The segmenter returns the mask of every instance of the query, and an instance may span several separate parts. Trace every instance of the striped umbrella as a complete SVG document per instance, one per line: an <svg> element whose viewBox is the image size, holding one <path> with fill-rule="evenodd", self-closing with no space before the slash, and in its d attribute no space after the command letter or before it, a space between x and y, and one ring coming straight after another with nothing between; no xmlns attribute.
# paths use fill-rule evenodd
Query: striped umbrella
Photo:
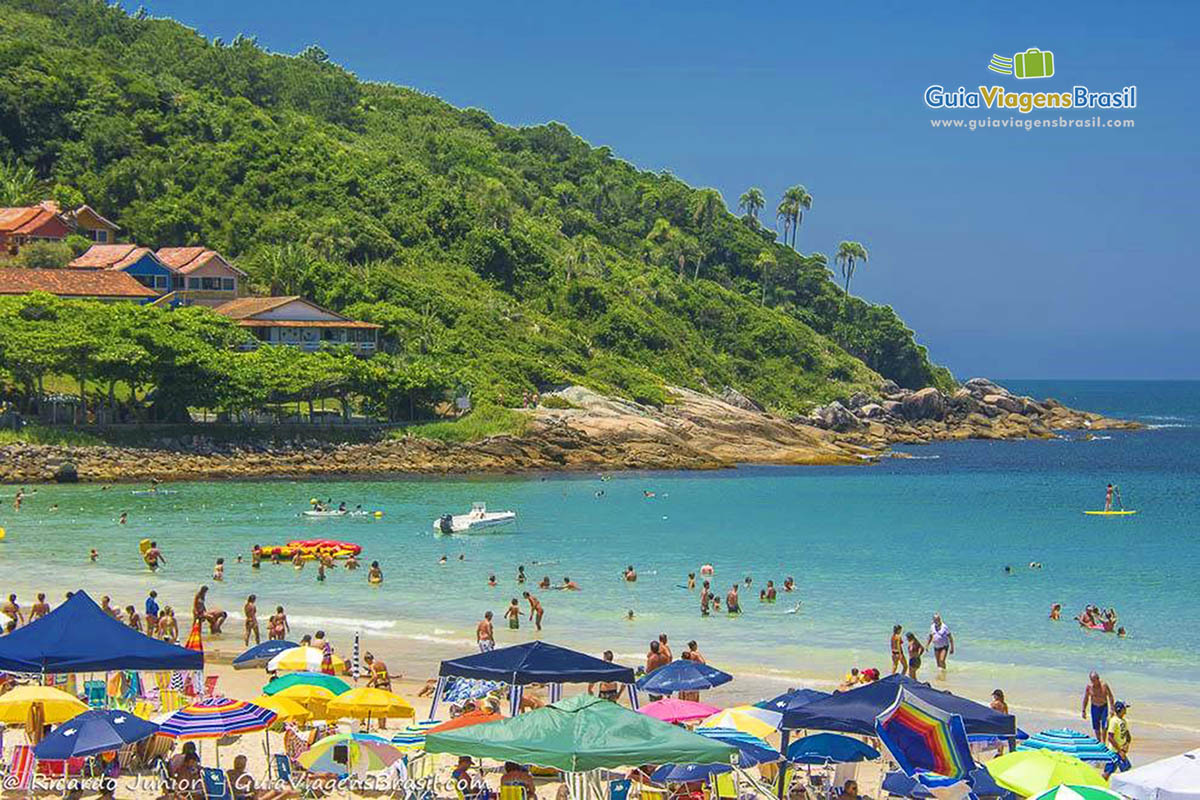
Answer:
<svg viewBox="0 0 1200 800"><path fill-rule="evenodd" d="M328 736L315 742L310 749L300 755L298 761L306 769L313 772L343 775L351 773L361 774L385 769L404 756L388 739L369 734L358 734L340 733Z"/></svg>
<svg viewBox="0 0 1200 800"><path fill-rule="evenodd" d="M733 728L713 727L696 728L695 732L705 737L719 741L737 748L739 752L738 765L743 766L752 766L763 763L772 763L781 759L781 754L762 739L739 730Z"/></svg>
<svg viewBox="0 0 1200 800"><path fill-rule="evenodd" d="M1083 761L1094 763L1115 764L1118 760L1115 753L1090 735L1069 729L1051 729L1033 735L1019 744L1016 750L1032 750L1036 749L1055 750L1073 755Z"/></svg>
<svg viewBox="0 0 1200 800"><path fill-rule="evenodd" d="M350 686L343 680L336 677L313 672L297 672L275 678L263 687L263 694L273 695L283 690L296 686L313 686L328 690L331 695L338 695L350 690Z"/></svg>
<svg viewBox="0 0 1200 800"><path fill-rule="evenodd" d="M203 700L174 712L162 722L158 734L177 739L188 739L219 738L264 730L274 722L277 716L275 712L245 701L219 697Z"/></svg>
<svg viewBox="0 0 1200 800"><path fill-rule="evenodd" d="M1110 789L1095 786L1069 785L1063 784L1037 796L1034 800L1124 800L1122 795Z"/></svg>
<svg viewBox="0 0 1200 800"><path fill-rule="evenodd" d="M424 749L425 737L428 730L441 724L441 720L427 720L407 725L394 734L391 740L392 744L405 751L417 751Z"/></svg>
<svg viewBox="0 0 1200 800"><path fill-rule="evenodd" d="M360 652L360 633L356 631L354 636L352 656L351 672L354 682L357 683L361 675Z"/></svg>
<svg viewBox="0 0 1200 800"><path fill-rule="evenodd" d="M705 728L732 728L760 739L775 733L775 726L760 719L753 713L747 713L748 707L732 707L719 712L701 722L697 730ZM761 711L761 709L754 709L754 711Z"/></svg>

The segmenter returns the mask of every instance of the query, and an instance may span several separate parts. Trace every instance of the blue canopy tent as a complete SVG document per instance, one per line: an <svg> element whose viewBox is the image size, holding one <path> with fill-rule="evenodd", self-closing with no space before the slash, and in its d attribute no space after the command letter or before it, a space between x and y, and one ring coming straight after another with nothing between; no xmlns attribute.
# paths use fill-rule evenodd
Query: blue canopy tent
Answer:
<svg viewBox="0 0 1200 800"><path fill-rule="evenodd" d="M429 717L436 718L437 706L447 681L453 677L495 681L509 685L511 714L518 713L524 686L533 683L550 684L550 702L560 700L562 683L583 683L608 682L627 685L634 711L638 706L633 669L539 640L441 662L438 681Z"/></svg>
<svg viewBox="0 0 1200 800"><path fill-rule="evenodd" d="M809 729L871 736L875 736L875 718L893 704L901 687L905 688L923 700L950 714L961 715L968 734L987 734L1003 737L1015 737L1017 730L1014 716L995 711L989 707L900 675L892 675L880 680L800 706L784 713L780 727L785 730Z"/></svg>
<svg viewBox="0 0 1200 800"><path fill-rule="evenodd" d="M709 665L685 659L677 659L645 675L636 682L636 689L654 694L666 695L680 691L694 691L707 690L730 681L734 678L729 674Z"/></svg>
<svg viewBox="0 0 1200 800"><path fill-rule="evenodd" d="M916 800L924 800L935 797L932 791L915 779L906 775L901 771L897 770L886 774L880 788L890 795L912 798ZM997 784L985 767L979 766L970 775L973 793L979 797L995 797L1004 800L1015 800L1015 795Z"/></svg>
<svg viewBox="0 0 1200 800"><path fill-rule="evenodd" d="M0 638L0 671L48 674L95 672L114 670L201 670L204 654L149 637L110 617L81 589L47 615Z"/></svg>

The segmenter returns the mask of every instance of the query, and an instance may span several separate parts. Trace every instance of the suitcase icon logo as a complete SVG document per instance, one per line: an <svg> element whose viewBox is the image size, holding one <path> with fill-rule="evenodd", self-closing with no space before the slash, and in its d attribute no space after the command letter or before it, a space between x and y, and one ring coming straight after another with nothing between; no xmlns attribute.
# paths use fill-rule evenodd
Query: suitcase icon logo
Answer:
<svg viewBox="0 0 1200 800"><path fill-rule="evenodd" d="M989 62L988 69L1001 74L1012 75L1019 79L1045 78L1053 76L1055 72L1054 63L1054 54L1050 51L1043 51L1037 48L1030 48L1026 51L1014 54L1011 58L994 54Z"/></svg>

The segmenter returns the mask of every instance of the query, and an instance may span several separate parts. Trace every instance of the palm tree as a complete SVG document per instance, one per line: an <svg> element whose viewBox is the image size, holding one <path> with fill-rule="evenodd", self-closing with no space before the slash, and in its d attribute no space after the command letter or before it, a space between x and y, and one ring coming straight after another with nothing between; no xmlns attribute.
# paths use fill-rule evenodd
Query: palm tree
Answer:
<svg viewBox="0 0 1200 800"><path fill-rule="evenodd" d="M765 196L761 189L757 187L751 187L742 194L739 199L739 209L743 210L756 220L760 211L765 207Z"/></svg>
<svg viewBox="0 0 1200 800"><path fill-rule="evenodd" d="M792 246L795 250L795 239L803 217L803 212L811 209L813 199L811 195L803 185L795 185L787 189L784 194L784 200L788 202L788 207L791 214Z"/></svg>
<svg viewBox="0 0 1200 800"><path fill-rule="evenodd" d="M856 241L842 241L835 256L835 260L838 264L844 281L844 288L847 298L849 295L849 285L858 262L866 263L869 257L867 250L862 244Z"/></svg>
<svg viewBox="0 0 1200 800"><path fill-rule="evenodd" d="M769 250L763 250L756 259L755 266L759 273L759 278L761 286L761 292L760 305L765 305L765 298L769 280L778 265L775 257Z"/></svg>
<svg viewBox="0 0 1200 800"><path fill-rule="evenodd" d="M694 195L692 202L692 221L704 232L709 231L716 218L725 208L725 203L720 193L714 189L702 189Z"/></svg>
<svg viewBox="0 0 1200 800"><path fill-rule="evenodd" d="M785 194L778 205L776 214L777 220L783 222L783 241L786 246L788 243L789 233L793 220L798 212L796 206L795 198L790 198Z"/></svg>
<svg viewBox="0 0 1200 800"><path fill-rule="evenodd" d="M43 187L32 167L27 167L15 160L6 159L0 162L0 206L22 206L36 203L40 200Z"/></svg>

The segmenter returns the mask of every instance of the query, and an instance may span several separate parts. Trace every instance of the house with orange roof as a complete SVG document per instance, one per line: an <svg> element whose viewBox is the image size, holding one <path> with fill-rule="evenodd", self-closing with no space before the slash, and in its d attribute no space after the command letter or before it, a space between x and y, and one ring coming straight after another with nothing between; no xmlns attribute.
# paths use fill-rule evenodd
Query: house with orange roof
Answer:
<svg viewBox="0 0 1200 800"><path fill-rule="evenodd" d="M202 247L164 247L156 251L157 258L164 264L175 271L177 279L174 302L178 303L204 305L214 307L242 296L242 282L248 277L246 273L235 266L216 251Z"/></svg>
<svg viewBox="0 0 1200 800"><path fill-rule="evenodd" d="M0 207L0 249L14 255L21 244L37 241L62 241L75 230L71 222L59 213L57 205L49 200L38 205L25 207Z"/></svg>
<svg viewBox="0 0 1200 800"><path fill-rule="evenodd" d="M82 270L109 270L123 272L132 276L140 283L161 295L179 288L180 280L176 270L163 263L151 249L132 244L96 244L67 264L68 268Z"/></svg>
<svg viewBox="0 0 1200 800"><path fill-rule="evenodd" d="M22 295L34 292L44 292L66 298L97 300L107 302L131 302L144 303L157 297L158 292L141 284L132 276L121 271L19 268L0 268L0 295Z"/></svg>
<svg viewBox="0 0 1200 800"><path fill-rule="evenodd" d="M337 346L349 346L356 355L370 355L378 351L378 332L381 325L353 320L317 305L299 296L279 296L275 297L246 297L235 299L215 307L214 312L235 320L238 325L249 330L258 342L275 345L288 345L311 351Z"/></svg>
<svg viewBox="0 0 1200 800"><path fill-rule="evenodd" d="M66 215L75 228L75 232L99 244L106 244L115 242L119 226L101 215L89 205L85 204Z"/></svg>

